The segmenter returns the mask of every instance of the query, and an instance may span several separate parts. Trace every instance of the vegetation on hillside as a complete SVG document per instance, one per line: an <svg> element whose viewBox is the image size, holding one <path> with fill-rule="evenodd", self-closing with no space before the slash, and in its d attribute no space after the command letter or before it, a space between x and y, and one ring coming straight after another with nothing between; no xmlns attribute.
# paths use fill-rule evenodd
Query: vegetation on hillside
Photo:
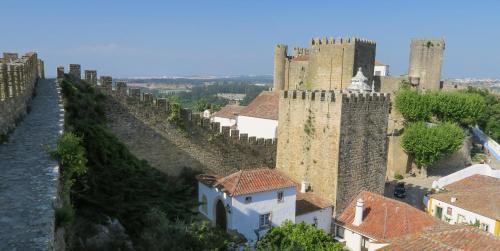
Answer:
<svg viewBox="0 0 500 251"><path fill-rule="evenodd" d="M176 178L168 177L152 167L146 161L136 158L106 127L104 109L104 96L96 92L94 88L82 81L75 83L65 78L61 83L62 91L65 99L66 117L66 128L70 135L62 138L55 154L61 162L64 171L67 166L73 166L75 171L69 173L72 184L70 193L71 203L75 207L76 218L97 224L104 222L107 217L117 218L123 225L127 233L132 239L137 250L148 250L157 243L161 242L169 236L181 233L186 238L172 238L170 244L173 249L177 247L194 247L180 250L201 250L206 243L213 243L213 247L219 244L218 248L224 248L225 243L218 240L225 238L210 228L196 228L200 225L192 225L194 213L192 209L196 206L196 202L192 195L192 185L187 180L193 178L187 175ZM80 248L77 240L88 237L87 229L76 229L72 231L75 248ZM181 226L189 226L189 231ZM74 157L65 158L68 154ZM85 155L86 161L82 160Z"/></svg>
<svg viewBox="0 0 500 251"><path fill-rule="evenodd" d="M263 238L258 241L256 245L256 250L261 251L266 251L270 250L274 251L283 250L319 251L338 251L343 250L343 245L338 242L334 241L332 237L321 230L309 224L302 222L296 224L286 220L281 226L272 227Z"/></svg>

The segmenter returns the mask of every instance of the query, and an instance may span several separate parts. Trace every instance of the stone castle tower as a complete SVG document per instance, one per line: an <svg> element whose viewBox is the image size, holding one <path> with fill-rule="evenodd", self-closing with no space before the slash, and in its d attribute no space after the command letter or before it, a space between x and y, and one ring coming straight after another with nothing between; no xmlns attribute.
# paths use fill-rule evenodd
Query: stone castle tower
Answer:
<svg viewBox="0 0 500 251"><path fill-rule="evenodd" d="M312 191L334 203L334 214L339 214L362 189L381 194L384 193L387 158L387 130L390 99L388 94L375 93L368 83L368 78L363 75L361 66L358 71L354 78L350 79L351 85L342 90L325 90L319 91L297 90L285 90L280 93L279 109L277 161L276 168L284 172L298 181L309 183Z"/></svg>
<svg viewBox="0 0 500 251"><path fill-rule="evenodd" d="M368 83L372 83L374 66L376 45L373 41L357 38L320 38L310 40L310 48L294 48L292 56L288 56L288 45L278 44L275 49L274 66L274 88L276 91L285 90L338 90L345 89L350 83L352 78L360 66L368 79Z"/></svg>
<svg viewBox="0 0 500 251"><path fill-rule="evenodd" d="M441 73L445 44L444 39L412 39L410 49L410 58L408 75L412 83L417 82L420 89L425 90L437 90L441 88Z"/></svg>

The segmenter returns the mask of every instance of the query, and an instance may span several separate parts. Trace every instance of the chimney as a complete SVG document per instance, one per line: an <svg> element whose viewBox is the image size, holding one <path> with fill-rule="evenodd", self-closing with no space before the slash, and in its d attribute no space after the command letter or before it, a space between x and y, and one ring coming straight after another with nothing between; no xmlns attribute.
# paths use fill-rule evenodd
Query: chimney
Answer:
<svg viewBox="0 0 500 251"><path fill-rule="evenodd" d="M353 221L353 225L358 226L362 223L363 219L364 203L363 199L359 198L357 201L355 211L355 216Z"/></svg>
<svg viewBox="0 0 500 251"><path fill-rule="evenodd" d="M307 191L309 187L309 182L303 181L301 183L301 187L300 192L303 193L307 192Z"/></svg>
<svg viewBox="0 0 500 251"><path fill-rule="evenodd" d="M456 197L451 197L451 203L455 203L457 199Z"/></svg>

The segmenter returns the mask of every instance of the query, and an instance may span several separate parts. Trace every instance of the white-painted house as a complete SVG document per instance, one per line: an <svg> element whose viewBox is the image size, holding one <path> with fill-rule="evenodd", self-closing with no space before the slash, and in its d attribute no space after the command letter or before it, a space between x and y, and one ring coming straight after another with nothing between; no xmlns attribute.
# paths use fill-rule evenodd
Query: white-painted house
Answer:
<svg viewBox="0 0 500 251"><path fill-rule="evenodd" d="M248 242L254 243L266 233L270 227L280 225L287 220L294 222L305 221L329 232L332 218L331 204L313 194L304 190L297 193L297 183L287 176L276 170L270 169L257 169L253 170L243 170L221 178L211 175L198 175L199 186L198 195L201 205L198 210L215 225L225 229L229 232L236 232L244 236Z"/></svg>
<svg viewBox="0 0 500 251"><path fill-rule="evenodd" d="M437 218L452 224L474 224L481 229L496 236L500 236L500 179L485 175L475 174L449 184L444 186L444 190L429 196L428 207L428 213Z"/></svg>
<svg viewBox="0 0 500 251"><path fill-rule="evenodd" d="M279 97L279 92L263 91L247 106L239 113L237 126L240 133L247 133L249 137L254 136L258 138L272 139L277 137Z"/></svg>
<svg viewBox="0 0 500 251"><path fill-rule="evenodd" d="M344 243L349 250L356 251L370 251L382 248L392 243L392 240L406 235L410 235L418 233L429 227L435 226L439 224L437 220L423 212L405 203L388 198L381 195L362 190L335 221L335 238Z"/></svg>
<svg viewBox="0 0 500 251"><path fill-rule="evenodd" d="M377 60L375 60L374 71L374 75L377 76L389 76L389 65L386 65Z"/></svg>
<svg viewBox="0 0 500 251"><path fill-rule="evenodd" d="M220 124L220 128L222 128L222 126L227 126L232 127L236 129L237 120L238 116L241 111L246 106L232 105L227 105L217 112L213 114L212 119L213 122L219 122Z"/></svg>

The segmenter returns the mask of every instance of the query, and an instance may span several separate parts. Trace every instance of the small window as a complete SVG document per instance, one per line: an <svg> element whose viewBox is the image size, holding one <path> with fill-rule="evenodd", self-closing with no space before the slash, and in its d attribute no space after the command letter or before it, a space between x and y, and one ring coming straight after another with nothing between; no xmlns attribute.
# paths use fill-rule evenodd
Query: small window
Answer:
<svg viewBox="0 0 500 251"><path fill-rule="evenodd" d="M336 226L336 236L342 239L344 239L344 229L345 231L344 227L338 226Z"/></svg>
<svg viewBox="0 0 500 251"><path fill-rule="evenodd" d="M259 228L266 228L271 226L271 213L266 213L268 214L263 214L259 216Z"/></svg>
<svg viewBox="0 0 500 251"><path fill-rule="evenodd" d="M247 196L246 198L245 196L245 203L247 204L252 202L252 197L251 196Z"/></svg>
<svg viewBox="0 0 500 251"><path fill-rule="evenodd" d="M483 231L489 231L489 225L484 223L481 223L480 226Z"/></svg>
<svg viewBox="0 0 500 251"><path fill-rule="evenodd" d="M277 194L277 199L278 203L280 203L284 202L284 195L283 191L279 191Z"/></svg>
<svg viewBox="0 0 500 251"><path fill-rule="evenodd" d="M313 220L313 224L312 225L317 228L318 224L318 220L317 217L314 217Z"/></svg>
<svg viewBox="0 0 500 251"><path fill-rule="evenodd" d="M457 223L462 224L462 223L466 223L466 221L465 216L464 216L460 214L458 214L457 217Z"/></svg>
<svg viewBox="0 0 500 251"><path fill-rule="evenodd" d="M452 215L452 208L451 207L447 207L447 215Z"/></svg>

